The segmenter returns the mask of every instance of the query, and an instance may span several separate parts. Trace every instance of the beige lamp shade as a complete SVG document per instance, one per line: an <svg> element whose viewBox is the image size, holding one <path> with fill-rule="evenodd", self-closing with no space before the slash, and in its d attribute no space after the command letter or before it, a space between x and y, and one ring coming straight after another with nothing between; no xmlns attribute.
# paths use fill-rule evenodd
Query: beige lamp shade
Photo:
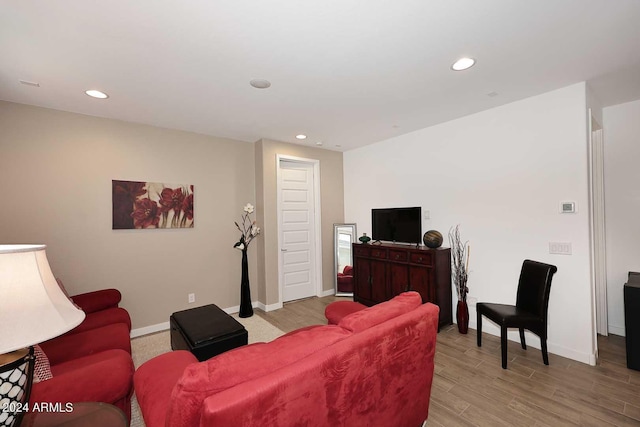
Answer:
<svg viewBox="0 0 640 427"><path fill-rule="evenodd" d="M0 354L5 353L36 344L58 336L74 328L84 320L85 313L73 305L60 288L50 268L45 251L46 245L0 245Z"/></svg>

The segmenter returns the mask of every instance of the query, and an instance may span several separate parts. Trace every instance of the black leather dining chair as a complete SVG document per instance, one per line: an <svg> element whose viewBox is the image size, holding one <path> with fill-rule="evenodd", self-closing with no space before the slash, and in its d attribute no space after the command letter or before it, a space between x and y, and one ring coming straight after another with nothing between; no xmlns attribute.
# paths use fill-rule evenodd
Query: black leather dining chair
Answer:
<svg viewBox="0 0 640 427"><path fill-rule="evenodd" d="M548 365L547 340L547 314L551 283L553 275L557 272L557 266L530 260L525 260L522 265L517 292L516 305L511 305L481 302L476 304L477 318L477 346L481 347L482 331L482 315L501 326L501 340L502 368L507 369L507 328L518 328L522 347L526 350L524 330L528 330L540 337L544 365Z"/></svg>

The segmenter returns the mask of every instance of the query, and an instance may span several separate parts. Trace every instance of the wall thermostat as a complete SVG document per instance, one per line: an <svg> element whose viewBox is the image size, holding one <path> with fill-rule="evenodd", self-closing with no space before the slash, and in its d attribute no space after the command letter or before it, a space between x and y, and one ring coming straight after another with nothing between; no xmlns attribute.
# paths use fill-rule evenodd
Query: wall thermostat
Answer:
<svg viewBox="0 0 640 427"><path fill-rule="evenodd" d="M576 211L576 203L572 201L564 201L560 203L560 213L575 213Z"/></svg>

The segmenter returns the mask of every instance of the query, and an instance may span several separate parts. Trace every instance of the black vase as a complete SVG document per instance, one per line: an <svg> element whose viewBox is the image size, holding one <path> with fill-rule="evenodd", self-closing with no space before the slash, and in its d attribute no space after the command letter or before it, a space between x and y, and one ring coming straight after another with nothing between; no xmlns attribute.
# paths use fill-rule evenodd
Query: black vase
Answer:
<svg viewBox="0 0 640 427"><path fill-rule="evenodd" d="M241 299L239 313L239 317L244 318L253 316L253 310L251 301L250 288L248 269L247 249L246 248L242 250L242 265L241 288Z"/></svg>

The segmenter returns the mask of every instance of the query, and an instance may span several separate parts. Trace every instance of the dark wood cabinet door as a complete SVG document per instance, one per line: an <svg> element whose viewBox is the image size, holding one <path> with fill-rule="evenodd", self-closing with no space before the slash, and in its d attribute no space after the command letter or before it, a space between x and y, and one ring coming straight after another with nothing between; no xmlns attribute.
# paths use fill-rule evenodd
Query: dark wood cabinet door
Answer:
<svg viewBox="0 0 640 427"><path fill-rule="evenodd" d="M399 294L408 290L409 284L409 266L406 264L389 263L389 294L387 299L390 299Z"/></svg>
<svg viewBox="0 0 640 427"><path fill-rule="evenodd" d="M433 269L419 266L409 266L409 279L411 290L417 291L422 297L423 303L429 302L436 303L435 286L434 287Z"/></svg>
<svg viewBox="0 0 640 427"><path fill-rule="evenodd" d="M354 268L355 270L355 294L358 298L362 298L368 300L372 300L371 281L371 276L370 261L365 258L355 258Z"/></svg>
<svg viewBox="0 0 640 427"><path fill-rule="evenodd" d="M382 302L387 300L387 293L386 289L387 285L386 274L386 261L371 260L371 299L376 303Z"/></svg>

